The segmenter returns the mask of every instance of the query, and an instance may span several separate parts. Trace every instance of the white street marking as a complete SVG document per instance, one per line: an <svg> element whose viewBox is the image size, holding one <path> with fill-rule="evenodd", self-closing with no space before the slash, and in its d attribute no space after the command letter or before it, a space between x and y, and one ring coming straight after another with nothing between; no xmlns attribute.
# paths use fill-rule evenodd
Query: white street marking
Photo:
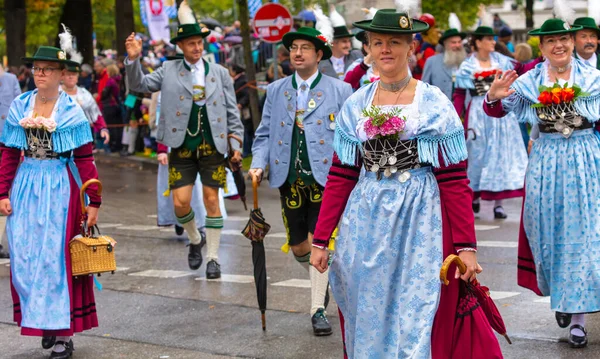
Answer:
<svg viewBox="0 0 600 359"><path fill-rule="evenodd" d="M544 297L540 299L534 300L535 303L540 303L549 304L551 303L550 298L549 296L545 297Z"/></svg>
<svg viewBox="0 0 600 359"><path fill-rule="evenodd" d="M518 242L496 241L477 241L477 246L480 247L487 247L506 248L517 248L518 246Z"/></svg>
<svg viewBox="0 0 600 359"><path fill-rule="evenodd" d="M510 292L494 291L490 291L491 298L494 300L499 300L508 298L520 295L522 293L518 292Z"/></svg>
<svg viewBox="0 0 600 359"><path fill-rule="evenodd" d="M147 215L148 218L157 218L157 215L155 214L151 215Z"/></svg>
<svg viewBox="0 0 600 359"><path fill-rule="evenodd" d="M310 280L306 279L292 279L288 280L271 284L273 286L287 287L306 288L311 288L311 285Z"/></svg>
<svg viewBox="0 0 600 359"><path fill-rule="evenodd" d="M0 259L0 265L9 264L10 264L10 259Z"/></svg>
<svg viewBox="0 0 600 359"><path fill-rule="evenodd" d="M235 221L244 222L248 222L249 218L249 216L228 216L226 220L227 221Z"/></svg>
<svg viewBox="0 0 600 359"><path fill-rule="evenodd" d="M129 267L121 267L117 266L117 272L122 272L127 271L131 268Z"/></svg>
<svg viewBox="0 0 600 359"><path fill-rule="evenodd" d="M134 276L144 277L167 278L178 278L182 277L191 276L192 273L180 271L168 270L148 270L140 272L131 273L127 275Z"/></svg>
<svg viewBox="0 0 600 359"><path fill-rule="evenodd" d="M475 224L475 230L482 231L484 231L498 229L501 227L499 226L487 225L483 225Z"/></svg>
<svg viewBox="0 0 600 359"><path fill-rule="evenodd" d="M118 223L99 223L98 226L99 228L104 229L114 228L122 226L122 224Z"/></svg>
<svg viewBox="0 0 600 359"><path fill-rule="evenodd" d="M236 283L244 284L253 283L254 283L254 276L244 275L223 274L222 273L221 278L217 279L208 279L204 277L195 278L196 281L221 282Z"/></svg>

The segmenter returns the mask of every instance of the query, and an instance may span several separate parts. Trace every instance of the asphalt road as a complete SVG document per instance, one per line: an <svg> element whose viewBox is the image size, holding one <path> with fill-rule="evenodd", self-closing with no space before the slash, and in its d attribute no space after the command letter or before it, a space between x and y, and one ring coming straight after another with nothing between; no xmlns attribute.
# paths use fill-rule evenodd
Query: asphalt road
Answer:
<svg viewBox="0 0 600 359"><path fill-rule="evenodd" d="M103 275L100 279L105 289L95 295L101 327L75 336L75 358L342 358L342 351L337 310L333 302L329 309L329 317L334 327L333 336L316 338L312 334L310 319L310 290L307 272L294 260L292 254L285 255L279 249L285 240L278 193L264 185L260 189L261 208L272 228L265 242L267 255L268 293L267 332L262 332L252 276L251 245L240 233L249 216L239 201L226 201L228 212L220 253L223 276L221 281L206 281L204 264L198 272L187 269L186 235L178 239L172 228L157 228L156 223L156 166L148 163L101 156L96 160L105 189L103 206L100 215L101 230L119 241L117 249L118 272L113 275ZM485 272L478 277L482 283L489 286L507 325L513 344L509 345L499 337L505 358L600 358L600 316L595 314L588 316L589 347L582 350L570 350L566 341L568 331L557 326L547 300L517 286L516 279L517 236L520 201L512 200L505 207L510 217L503 221L492 220L492 204L482 203L482 215L477 220L479 258ZM50 352L42 350L37 337L20 337L18 328L12 322L12 305L9 288L9 266L7 261L0 262L0 358L45 358Z"/></svg>

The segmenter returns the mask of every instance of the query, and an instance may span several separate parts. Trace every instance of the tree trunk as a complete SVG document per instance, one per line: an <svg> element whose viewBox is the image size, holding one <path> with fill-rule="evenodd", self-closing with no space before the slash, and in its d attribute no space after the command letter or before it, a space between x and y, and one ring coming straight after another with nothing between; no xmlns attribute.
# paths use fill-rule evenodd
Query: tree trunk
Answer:
<svg viewBox="0 0 600 359"><path fill-rule="evenodd" d="M125 40L131 33L135 31L134 22L134 16L133 9L132 0L115 0L115 8L116 40L116 48L119 55L126 56L125 44Z"/></svg>
<svg viewBox="0 0 600 359"><path fill-rule="evenodd" d="M533 12L534 0L526 0L526 6L525 10L526 20L526 28L531 30L534 26L533 16Z"/></svg>
<svg viewBox="0 0 600 359"><path fill-rule="evenodd" d="M25 0L4 0L5 19L6 39L7 54L9 66L19 66L22 64L21 57L26 56L26 9Z"/></svg>
<svg viewBox="0 0 600 359"><path fill-rule="evenodd" d="M67 0L64 5L62 14L58 25L59 29L59 33L64 31L61 25L62 23L69 28L76 41L76 49L83 55L83 63L93 64L94 56L92 11L91 0ZM60 44L58 38L57 37L56 44L57 48Z"/></svg>
<svg viewBox="0 0 600 359"><path fill-rule="evenodd" d="M244 51L244 58L246 66L246 74L248 82L253 86L249 88L250 102L250 109L254 127L256 129L261 121L261 115L259 112L259 105L258 94L256 88L256 79L255 68L252 56L251 40L251 30L249 24L249 13L247 0L237 0L239 15L239 20L241 23L241 27L242 43Z"/></svg>

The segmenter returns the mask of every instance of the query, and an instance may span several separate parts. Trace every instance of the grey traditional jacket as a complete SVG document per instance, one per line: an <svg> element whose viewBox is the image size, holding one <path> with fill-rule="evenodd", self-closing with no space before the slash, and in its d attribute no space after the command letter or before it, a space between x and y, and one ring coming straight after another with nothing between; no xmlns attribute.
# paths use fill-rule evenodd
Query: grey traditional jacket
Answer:
<svg viewBox="0 0 600 359"><path fill-rule="evenodd" d="M184 141L192 107L193 75L186 67L182 59L163 62L162 66L151 74L144 76L139 59L134 61L127 60L125 64L128 85L131 90L144 93L161 91L161 108L157 131L157 141L172 148L179 148ZM212 134L216 149L224 155L227 151L227 136L231 133L243 139L243 128L236 102L233 81L225 68L219 65L204 63L210 67L205 79L206 106ZM232 150L240 150L240 145L235 141L231 141Z"/></svg>
<svg viewBox="0 0 600 359"><path fill-rule="evenodd" d="M293 164L291 146L293 131L295 124L297 91L292 84L292 75L268 85L266 101L264 106L261 124L256 131L252 150L253 158L251 168L260 168L264 170L269 164L269 181L271 187L277 188L283 185L287 179L290 169ZM352 89L350 85L332 77L322 76L319 82L309 93L309 98L315 101L315 107L306 114L303 121L311 169L315 179L321 186L325 185L334 152L332 147L336 123L335 119L345 100L352 95Z"/></svg>
<svg viewBox="0 0 600 359"><path fill-rule="evenodd" d="M332 60L324 60L319 63L319 70L322 74L338 79L338 75L335 70L331 61ZM352 50L349 54L345 56L344 65L344 74L349 66L356 60L363 57L362 52L358 50Z"/></svg>
<svg viewBox="0 0 600 359"><path fill-rule="evenodd" d="M428 83L437 87L452 101L453 83L453 76L452 69L446 66L443 61L444 57L444 53L438 54L431 57L426 61L421 81Z"/></svg>

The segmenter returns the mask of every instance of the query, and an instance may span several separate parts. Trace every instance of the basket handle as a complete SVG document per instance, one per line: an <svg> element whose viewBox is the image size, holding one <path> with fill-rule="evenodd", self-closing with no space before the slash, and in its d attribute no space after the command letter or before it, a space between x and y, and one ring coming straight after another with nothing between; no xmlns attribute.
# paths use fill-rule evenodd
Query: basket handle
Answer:
<svg viewBox="0 0 600 359"><path fill-rule="evenodd" d="M102 184L99 180L95 179L90 179L81 186L80 193L80 199L82 211L82 214L85 214L86 211L85 206L85 197L84 199L86 189L91 185L93 184L97 184L98 185L98 189L97 194L100 196L102 193L102 188L103 190Z"/></svg>

